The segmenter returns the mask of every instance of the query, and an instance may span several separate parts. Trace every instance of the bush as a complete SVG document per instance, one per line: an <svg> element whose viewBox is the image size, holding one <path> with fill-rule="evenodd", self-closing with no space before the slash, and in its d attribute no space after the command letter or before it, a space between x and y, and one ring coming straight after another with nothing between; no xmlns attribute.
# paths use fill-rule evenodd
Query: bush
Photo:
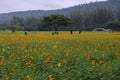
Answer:
<svg viewBox="0 0 120 80"><path fill-rule="evenodd" d="M108 22L104 24L105 28L112 29L116 31L120 31L120 21L112 21Z"/></svg>

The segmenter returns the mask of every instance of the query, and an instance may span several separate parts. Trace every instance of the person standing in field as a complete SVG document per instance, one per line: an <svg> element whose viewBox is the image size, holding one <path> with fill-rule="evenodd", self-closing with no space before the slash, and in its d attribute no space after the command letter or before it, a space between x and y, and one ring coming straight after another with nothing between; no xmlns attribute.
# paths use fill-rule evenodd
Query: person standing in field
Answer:
<svg viewBox="0 0 120 80"><path fill-rule="evenodd" d="M81 34L81 30L79 30L79 34Z"/></svg>
<svg viewBox="0 0 120 80"><path fill-rule="evenodd" d="M73 34L73 31L71 29L70 34Z"/></svg>
<svg viewBox="0 0 120 80"><path fill-rule="evenodd" d="M26 30L24 34L27 36L28 33L27 32Z"/></svg>

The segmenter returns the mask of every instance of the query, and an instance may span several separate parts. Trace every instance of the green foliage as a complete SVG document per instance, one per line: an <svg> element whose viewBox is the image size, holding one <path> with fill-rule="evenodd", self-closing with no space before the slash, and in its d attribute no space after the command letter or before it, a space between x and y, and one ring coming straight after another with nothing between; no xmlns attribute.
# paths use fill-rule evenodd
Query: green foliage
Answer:
<svg viewBox="0 0 120 80"><path fill-rule="evenodd" d="M9 30L13 30L11 31L13 32L22 30L22 27L20 25L16 24L14 25L13 25L9 27L11 29Z"/></svg>
<svg viewBox="0 0 120 80"><path fill-rule="evenodd" d="M109 22L108 22L104 24L105 26L105 28L112 29L116 31L120 31L120 21L111 21Z"/></svg>
<svg viewBox="0 0 120 80"><path fill-rule="evenodd" d="M76 33L72 35L67 32L61 32L61 34L56 36L52 36L50 32L41 32L36 34L32 33L33 34L30 33L27 37L22 34L24 33L16 34L10 34L8 33L0 35L0 64L0 79L3 80L119 80L120 78L120 49L119 51L120 45L120 36L116 36L120 34L119 32L111 33L92 32L94 33L88 32L84 32L80 35Z"/></svg>
<svg viewBox="0 0 120 80"><path fill-rule="evenodd" d="M7 24L1 24L0 26L0 30L4 30L2 31L8 30L10 26Z"/></svg>
<svg viewBox="0 0 120 80"><path fill-rule="evenodd" d="M39 29L41 19L35 18L36 17L23 18L17 17L15 15L12 19L10 24L13 26L14 26L14 27L11 28L14 29L15 25L16 25L20 28L17 28L17 31L19 29L20 30L24 30L33 31L31 30L35 31ZM22 28L19 27L20 25L21 27Z"/></svg>
<svg viewBox="0 0 120 80"><path fill-rule="evenodd" d="M120 22L120 9L119 7L117 14L117 20L119 20Z"/></svg>
<svg viewBox="0 0 120 80"><path fill-rule="evenodd" d="M71 25L72 21L72 20L67 17L63 15L57 14L49 16L43 18L42 22L41 20L41 25L44 27L50 27L50 26L54 28L55 32L59 27L63 26L67 26Z"/></svg>
<svg viewBox="0 0 120 80"><path fill-rule="evenodd" d="M101 25L109 21L113 20L114 17L112 13L112 9L106 8L96 8L96 9L89 11L82 12L80 11L73 11L75 12L71 13L71 17L73 20L73 27L77 30L78 29L82 29L83 31L85 27L85 30L91 30L92 28L101 27L96 25Z"/></svg>

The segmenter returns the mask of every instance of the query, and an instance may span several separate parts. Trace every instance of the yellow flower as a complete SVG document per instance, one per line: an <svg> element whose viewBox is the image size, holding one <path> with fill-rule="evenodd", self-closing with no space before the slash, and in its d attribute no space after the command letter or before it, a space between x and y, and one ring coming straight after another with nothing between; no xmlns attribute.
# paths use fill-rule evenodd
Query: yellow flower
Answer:
<svg viewBox="0 0 120 80"><path fill-rule="evenodd" d="M14 66L17 66L17 63L15 61Z"/></svg>
<svg viewBox="0 0 120 80"><path fill-rule="evenodd" d="M93 59L92 64L93 65L95 65L95 61Z"/></svg>
<svg viewBox="0 0 120 80"><path fill-rule="evenodd" d="M0 59L4 59L4 56L0 56Z"/></svg>
<svg viewBox="0 0 120 80"><path fill-rule="evenodd" d="M57 47L57 45L55 45L52 47L56 49Z"/></svg>
<svg viewBox="0 0 120 80"><path fill-rule="evenodd" d="M5 80L9 80L9 76L8 78L7 76Z"/></svg>
<svg viewBox="0 0 120 80"><path fill-rule="evenodd" d="M14 72L14 68L12 68L11 71Z"/></svg>
<svg viewBox="0 0 120 80"><path fill-rule="evenodd" d="M25 79L29 80L33 80L32 79L29 75L25 77L27 78Z"/></svg>
<svg viewBox="0 0 120 80"><path fill-rule="evenodd" d="M50 75L48 76L49 80L53 80L52 75Z"/></svg>
<svg viewBox="0 0 120 80"><path fill-rule="evenodd" d="M58 44L58 42L55 43Z"/></svg>
<svg viewBox="0 0 120 80"><path fill-rule="evenodd" d="M58 63L57 66L60 67L61 67L61 63Z"/></svg>
<svg viewBox="0 0 120 80"><path fill-rule="evenodd" d="M11 58L14 58L15 56L14 52L11 56Z"/></svg>
<svg viewBox="0 0 120 80"><path fill-rule="evenodd" d="M99 73L99 76L102 76L102 73Z"/></svg>
<svg viewBox="0 0 120 80"><path fill-rule="evenodd" d="M5 49L2 49L3 52L5 52Z"/></svg>
<svg viewBox="0 0 120 80"><path fill-rule="evenodd" d="M62 58L62 62L65 63L68 61L64 59L63 60Z"/></svg>
<svg viewBox="0 0 120 80"><path fill-rule="evenodd" d="M102 54L103 59L105 56L105 54Z"/></svg>
<svg viewBox="0 0 120 80"><path fill-rule="evenodd" d="M0 62L0 65L3 65L3 62Z"/></svg>

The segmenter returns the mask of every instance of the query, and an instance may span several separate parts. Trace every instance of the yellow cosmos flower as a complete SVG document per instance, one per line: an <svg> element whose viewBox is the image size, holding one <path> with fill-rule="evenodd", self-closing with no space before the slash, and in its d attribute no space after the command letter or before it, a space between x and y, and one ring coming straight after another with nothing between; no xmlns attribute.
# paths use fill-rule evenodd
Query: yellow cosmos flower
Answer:
<svg viewBox="0 0 120 80"><path fill-rule="evenodd" d="M57 47L57 45L55 45L52 47L56 49Z"/></svg>
<svg viewBox="0 0 120 80"><path fill-rule="evenodd" d="M4 59L4 56L0 56L0 59Z"/></svg>
<svg viewBox="0 0 120 80"><path fill-rule="evenodd" d="M13 67L11 70L13 73L15 71Z"/></svg>
<svg viewBox="0 0 120 80"><path fill-rule="evenodd" d="M50 75L48 76L49 80L53 80L52 75Z"/></svg>
<svg viewBox="0 0 120 80"><path fill-rule="evenodd" d="M2 49L3 52L5 52L5 49Z"/></svg>
<svg viewBox="0 0 120 80"><path fill-rule="evenodd" d="M60 67L61 67L61 63L58 63L57 66Z"/></svg>
<svg viewBox="0 0 120 80"><path fill-rule="evenodd" d="M3 65L3 62L0 62L0 65Z"/></svg>
<svg viewBox="0 0 120 80"><path fill-rule="evenodd" d="M7 76L5 80L9 80L9 76L8 78Z"/></svg>
<svg viewBox="0 0 120 80"><path fill-rule="evenodd" d="M27 78L25 79L29 80L33 80L32 79L29 75L25 77Z"/></svg>
<svg viewBox="0 0 120 80"><path fill-rule="evenodd" d="M95 65L95 61L93 59L92 64L93 65Z"/></svg>

